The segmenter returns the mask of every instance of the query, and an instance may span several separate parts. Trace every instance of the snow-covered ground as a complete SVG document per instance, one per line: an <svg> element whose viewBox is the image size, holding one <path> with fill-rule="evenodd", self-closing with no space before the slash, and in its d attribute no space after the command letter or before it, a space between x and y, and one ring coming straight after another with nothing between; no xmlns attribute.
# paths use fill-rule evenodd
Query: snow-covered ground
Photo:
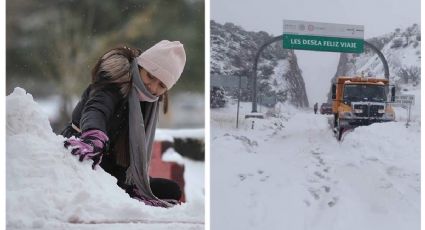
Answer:
<svg viewBox="0 0 425 230"><path fill-rule="evenodd" d="M251 110L251 104L243 103L239 129L235 129L236 105L232 103L221 109L211 109L211 229L252 229L359 230L379 230L420 229L420 113L420 100L414 107L410 126L406 128L406 116L398 116L398 122L374 124L364 127L359 127L345 135L342 142L338 142L330 128L329 121L332 116L315 114L311 111L298 110L288 105L283 105L268 114L265 119L256 119L252 130L252 120L247 120L242 117ZM399 107L398 112L407 113Z"/></svg>
<svg viewBox="0 0 425 230"><path fill-rule="evenodd" d="M47 116L33 100L32 96L19 87L6 99L7 112L6 139L6 217L7 229L130 229L204 229L204 193L203 188L204 164L183 159L186 168L185 173L187 203L168 209L147 206L131 198L121 189L116 184L116 179L105 172L99 167L95 170L91 170L91 162L87 161L82 163L67 150L63 148L63 137L53 134Z"/></svg>

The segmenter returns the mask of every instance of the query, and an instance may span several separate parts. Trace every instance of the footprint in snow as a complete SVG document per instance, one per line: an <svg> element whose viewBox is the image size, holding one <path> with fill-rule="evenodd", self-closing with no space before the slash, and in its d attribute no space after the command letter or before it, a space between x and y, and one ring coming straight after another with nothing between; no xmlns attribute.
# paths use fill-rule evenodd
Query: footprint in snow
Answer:
<svg viewBox="0 0 425 230"><path fill-rule="evenodd" d="M262 178L261 177L260 181L263 182L267 180L270 176L266 176Z"/></svg>
<svg viewBox="0 0 425 230"><path fill-rule="evenodd" d="M315 171L314 174L315 175L320 178L323 179L325 179L325 176L321 173L317 171Z"/></svg>
<svg viewBox="0 0 425 230"><path fill-rule="evenodd" d="M312 149L311 153L314 155L316 155L316 156L321 154L323 152L317 151L313 151Z"/></svg>
<svg viewBox="0 0 425 230"><path fill-rule="evenodd" d="M247 173L243 174L245 173L240 173L239 175L238 173L238 178L242 181L248 178L249 177L255 176L251 173Z"/></svg>
<svg viewBox="0 0 425 230"><path fill-rule="evenodd" d="M244 181L246 179L246 175L242 174L239 174L238 176L241 181Z"/></svg>
<svg viewBox="0 0 425 230"><path fill-rule="evenodd" d="M326 193L329 193L331 189L329 186L323 186L324 189Z"/></svg>
<svg viewBox="0 0 425 230"><path fill-rule="evenodd" d="M313 196L313 197L315 200L319 200L320 198L319 192L315 189L311 188L309 190L310 195Z"/></svg>
<svg viewBox="0 0 425 230"><path fill-rule="evenodd" d="M339 199L338 197L333 197L331 201L328 202L328 206L331 207L332 207L336 205Z"/></svg>
<svg viewBox="0 0 425 230"><path fill-rule="evenodd" d="M258 145L257 141L252 140L245 136L239 136L233 135L234 138L241 141L246 144L252 147L257 146L258 146Z"/></svg>
<svg viewBox="0 0 425 230"><path fill-rule="evenodd" d="M325 161L323 160L324 159L319 156L315 156L315 157L318 161L320 165L325 165Z"/></svg>

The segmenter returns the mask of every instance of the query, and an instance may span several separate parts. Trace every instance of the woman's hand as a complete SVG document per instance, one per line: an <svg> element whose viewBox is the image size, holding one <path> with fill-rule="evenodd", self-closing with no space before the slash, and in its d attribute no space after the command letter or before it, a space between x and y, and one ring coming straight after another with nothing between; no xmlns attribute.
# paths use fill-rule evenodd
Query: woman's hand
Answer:
<svg viewBox="0 0 425 230"><path fill-rule="evenodd" d="M74 155L79 155L79 161L87 160L92 158L93 162L92 168L95 169L96 165L100 164L103 155L108 149L109 139L105 133L99 130L89 130L82 133L82 135L78 138L72 137L64 142L64 146L67 148L71 147L72 151L70 152Z"/></svg>

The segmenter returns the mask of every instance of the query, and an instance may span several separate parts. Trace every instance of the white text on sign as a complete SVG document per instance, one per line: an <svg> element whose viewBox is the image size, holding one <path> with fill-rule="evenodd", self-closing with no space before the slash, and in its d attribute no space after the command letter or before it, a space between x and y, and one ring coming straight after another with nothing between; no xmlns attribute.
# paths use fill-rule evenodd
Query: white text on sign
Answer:
<svg viewBox="0 0 425 230"><path fill-rule="evenodd" d="M352 42L348 42L330 41L323 41L311 39L290 39L291 44L296 45L303 45L322 46L333 47L340 48L338 47L347 48L357 48L357 43Z"/></svg>

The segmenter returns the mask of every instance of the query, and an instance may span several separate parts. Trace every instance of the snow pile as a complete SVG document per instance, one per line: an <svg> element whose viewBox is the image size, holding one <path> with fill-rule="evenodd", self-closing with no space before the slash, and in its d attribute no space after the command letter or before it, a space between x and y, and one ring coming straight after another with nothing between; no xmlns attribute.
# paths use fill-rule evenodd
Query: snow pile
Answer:
<svg viewBox="0 0 425 230"><path fill-rule="evenodd" d="M382 229L391 230L420 228L420 116L413 120L407 129L404 122L395 122L376 124L358 128L345 134L342 142L337 141L330 127L333 117L325 115L316 115L311 111L296 110L285 105L280 105L280 114L266 117L266 119L241 119L239 129L234 128L236 109L230 102L227 108L211 110L211 201L211 229L298 229L321 230L337 229L354 230L362 229L367 230ZM250 111L250 105L243 103L241 109L242 116ZM255 124L251 130L252 120Z"/></svg>
<svg viewBox="0 0 425 230"><path fill-rule="evenodd" d="M184 158L178 153L173 149L175 148L168 148L164 153L162 156L162 161L167 162L174 162L180 165L184 165Z"/></svg>
<svg viewBox="0 0 425 230"><path fill-rule="evenodd" d="M43 229L84 228L85 224L99 224L97 225L90 225L90 229L97 229L114 226L115 228L140 229L141 225L151 224L149 228L164 229L171 223L179 229L203 229L204 208L203 199L194 200L185 204L168 209L146 206L136 200L132 199L121 189L116 184L116 179L98 167L96 170L91 170L91 161L80 162L63 147L64 138L53 133L48 121L47 117L33 100L32 96L20 88L16 88L14 92L6 98L7 112L6 178L6 217L8 229L20 229L39 228Z"/></svg>
<svg viewBox="0 0 425 230"><path fill-rule="evenodd" d="M155 140L160 141L168 141L173 142L175 138L186 139L190 138L203 140L205 135L204 134L204 129L181 129L177 130L165 129L157 129L155 136Z"/></svg>

